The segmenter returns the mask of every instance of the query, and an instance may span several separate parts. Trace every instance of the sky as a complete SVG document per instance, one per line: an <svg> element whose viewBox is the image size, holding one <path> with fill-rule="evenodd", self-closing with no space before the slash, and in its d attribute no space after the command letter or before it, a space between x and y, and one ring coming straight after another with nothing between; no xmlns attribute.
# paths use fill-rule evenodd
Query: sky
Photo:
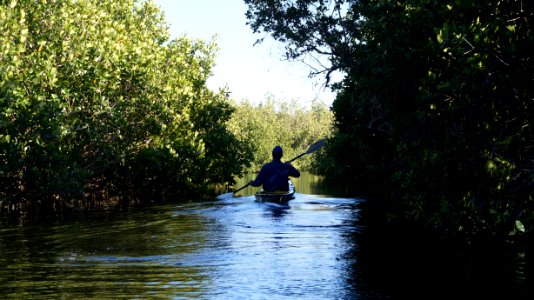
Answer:
<svg viewBox="0 0 534 300"><path fill-rule="evenodd" d="M219 48L212 77L207 82L208 88L217 91L227 85L231 93L231 98L239 101L247 99L254 103L263 102L270 96L283 101L297 100L301 106L309 106L315 98L328 105L332 105L335 95L328 88L324 88L324 77L309 78L310 68L300 62L293 62L285 60L285 54L284 45L271 39L267 34L254 34L252 30L246 23L245 15L247 8L243 0L153 0L162 10L170 27L171 39L179 37L185 34L189 37L209 41L214 38ZM266 38L263 43L253 46L258 38Z"/></svg>

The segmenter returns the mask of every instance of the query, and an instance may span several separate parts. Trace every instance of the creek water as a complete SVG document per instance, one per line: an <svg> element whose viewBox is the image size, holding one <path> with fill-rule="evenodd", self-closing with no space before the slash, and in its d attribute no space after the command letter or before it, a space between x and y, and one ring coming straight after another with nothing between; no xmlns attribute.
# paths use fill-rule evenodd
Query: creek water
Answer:
<svg viewBox="0 0 534 300"><path fill-rule="evenodd" d="M424 269L416 260L422 252L403 251L401 238L388 239L389 243L370 243L365 225L360 222L362 199L326 196L317 193L318 181L309 178L295 182L298 192L288 207L255 202L250 190L244 190L241 196L160 206L117 212L85 214L38 224L4 224L0 229L0 298L35 299L143 299L151 298L168 299L393 299L401 295L424 295L426 299L435 299L442 295L453 295L468 290L473 299L493 289L467 281L451 281L442 276L444 268L453 273L451 278L463 278L465 270L445 266L441 258L423 261ZM508 272L497 279L499 295L505 295L514 288L523 288L526 276L523 271L524 259L515 256L516 262L510 270L513 278L508 283ZM430 289L425 289L429 282L434 282ZM418 276L409 275L418 271Z"/></svg>

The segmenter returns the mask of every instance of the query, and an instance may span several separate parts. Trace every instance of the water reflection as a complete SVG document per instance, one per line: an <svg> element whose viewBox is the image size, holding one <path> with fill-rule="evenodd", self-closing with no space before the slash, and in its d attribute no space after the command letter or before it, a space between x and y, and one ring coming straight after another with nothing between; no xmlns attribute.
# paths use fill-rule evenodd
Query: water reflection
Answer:
<svg viewBox="0 0 534 300"><path fill-rule="evenodd" d="M349 241L342 236L342 231L337 226L341 224L342 214L338 215L335 209L330 211L328 218L325 218L326 212L319 214L309 208L314 206L306 203L310 201L303 196L290 203L290 209L253 202L253 197L242 197L244 209L237 211L224 222L232 228L232 239L233 253L220 253L216 255L230 255L230 260L236 263L232 267L217 269L218 277L227 279L220 281L221 285L216 287L219 292L232 291L230 295L224 294L230 298L243 298L247 295L262 295L271 299L282 298L315 298L319 295L327 299L341 299L340 292L348 290L343 284L344 278L348 273L339 259L348 248Z"/></svg>
<svg viewBox="0 0 534 300"><path fill-rule="evenodd" d="M355 211L351 206L356 202L352 199L322 199L303 195L287 208L253 202L253 197L241 197L218 201L159 207L116 215L110 218L80 220L63 224L14 227L0 229L0 249L3 255L0 259L0 295L4 298L94 298L149 298L153 297L176 298L231 299L257 297L267 297L271 299L298 298L314 299L319 295L325 299L342 299L345 292L350 299L351 289L347 286L349 273L345 255L353 245L349 234L356 228L349 225Z"/></svg>
<svg viewBox="0 0 534 300"><path fill-rule="evenodd" d="M2 230L2 252L0 277L3 281L0 295L18 298L24 295L29 298L53 297L80 298L102 297L141 296L147 294L180 295L182 286L176 282L186 282L188 292L199 293L203 284L193 284L205 281L206 275L194 267L182 266L180 255L199 248L202 241L198 230L201 225L200 220L191 214L187 220L174 220L168 212L155 210L147 213L143 212L121 215L116 219L93 223L92 221L53 226L37 226L19 227L8 230ZM175 240L175 235L181 239ZM25 246L20 247L19 242Z"/></svg>
<svg viewBox="0 0 534 300"><path fill-rule="evenodd" d="M420 238L407 228L383 228L372 226L378 222L361 211L362 200L321 196L297 193L297 197L286 206L254 202L254 196L231 197L222 200L155 207L120 213L106 213L88 218L80 216L61 223L20 226L1 226L0 232L0 298L109 298L248 299L255 298L280 299L438 299L467 297L477 299L496 295L502 298L528 299L530 266L525 250L510 252L496 246L474 249L472 253L460 252Z"/></svg>

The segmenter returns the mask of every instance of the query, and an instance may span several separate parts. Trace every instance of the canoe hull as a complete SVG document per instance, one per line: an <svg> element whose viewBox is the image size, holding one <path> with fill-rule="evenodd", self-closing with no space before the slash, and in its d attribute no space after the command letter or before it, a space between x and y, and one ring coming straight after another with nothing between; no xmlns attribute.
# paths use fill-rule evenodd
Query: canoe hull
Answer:
<svg viewBox="0 0 534 300"><path fill-rule="evenodd" d="M295 190L293 183L289 180L289 191L285 191L267 192L262 190L262 191L255 193L255 197L257 202L267 202L282 203L286 203L291 200L295 198L294 196Z"/></svg>

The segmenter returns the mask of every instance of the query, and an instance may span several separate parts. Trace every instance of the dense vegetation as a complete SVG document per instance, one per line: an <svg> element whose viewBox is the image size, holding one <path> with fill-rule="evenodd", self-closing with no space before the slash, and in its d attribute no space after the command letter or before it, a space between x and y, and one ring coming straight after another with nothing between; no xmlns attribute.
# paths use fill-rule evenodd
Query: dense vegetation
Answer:
<svg viewBox="0 0 534 300"><path fill-rule="evenodd" d="M246 147L229 130L226 125L234 109L223 91L215 93L207 89L205 82L211 72L216 48L214 44L182 37L171 41L161 13L151 2L130 0L104 1L54 1L0 1L0 135L0 211L28 211L79 206L106 205L143 200L160 201L203 191L214 185L230 182L252 158Z"/></svg>
<svg viewBox="0 0 534 300"><path fill-rule="evenodd" d="M332 64L323 71L327 74L340 69L346 76L337 86L338 95L333 105L335 117L335 132L328 148L328 159L322 160L319 169L331 178L344 181L359 188L359 192L383 200L388 211L390 221L419 223L447 234L478 234L483 232L503 237L512 234L534 231L534 128L534 35L533 31L534 5L532 1L508 0L475 1L471 0L357 1L335 0L326 1L306 0L244 0L248 5L247 17L254 31L271 33L273 37L286 43L288 59L299 59L316 55L326 55Z"/></svg>
<svg viewBox="0 0 534 300"><path fill-rule="evenodd" d="M295 100L288 102L268 97L265 101L256 105L247 100L241 101L236 105L236 109L229 123L229 128L239 140L244 141L250 147L249 152L254 154L250 171L258 171L261 166L272 159L271 152L275 145L280 145L284 150L283 160L289 160L306 151L310 145L331 135L333 118L333 114L326 105L317 100L312 103L310 108L299 105ZM304 156L293 162L296 167L302 170L310 170L313 159L313 155Z"/></svg>

